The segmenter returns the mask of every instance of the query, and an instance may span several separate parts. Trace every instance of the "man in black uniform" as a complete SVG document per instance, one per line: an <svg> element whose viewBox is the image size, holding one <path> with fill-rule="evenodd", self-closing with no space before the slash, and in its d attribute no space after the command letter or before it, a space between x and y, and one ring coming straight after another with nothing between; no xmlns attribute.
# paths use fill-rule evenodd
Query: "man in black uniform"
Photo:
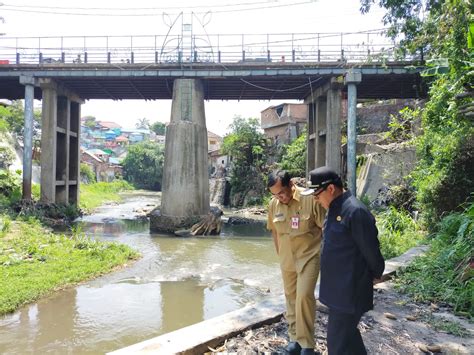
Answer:
<svg viewBox="0 0 474 355"><path fill-rule="evenodd" d="M366 354L366 350L361 336L357 326L363 313L373 308L373 284L379 282L384 269L384 260L381 254L375 219L366 206L354 197L350 191L344 191L342 181L338 174L328 167L321 167L311 171L309 189L303 192L304 195L313 194L315 200L328 210L323 229L323 248L321 257L320 302L328 306L329 312L327 336L328 355L353 354Z"/></svg>

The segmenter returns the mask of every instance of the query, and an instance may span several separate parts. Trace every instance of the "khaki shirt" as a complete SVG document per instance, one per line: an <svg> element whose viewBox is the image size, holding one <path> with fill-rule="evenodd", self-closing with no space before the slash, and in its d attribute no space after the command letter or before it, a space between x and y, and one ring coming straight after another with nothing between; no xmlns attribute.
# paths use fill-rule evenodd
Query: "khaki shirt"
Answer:
<svg viewBox="0 0 474 355"><path fill-rule="evenodd" d="M312 195L308 196L301 196L300 193L303 189L295 186L293 192L293 197L287 205L281 203L275 198L272 199L269 206L267 225L267 229L272 230L276 233L278 238L280 263L282 270L301 272L308 261L320 252L321 241L322 237L322 228L326 210L315 201ZM295 218L293 222L298 221L292 225L292 217Z"/></svg>

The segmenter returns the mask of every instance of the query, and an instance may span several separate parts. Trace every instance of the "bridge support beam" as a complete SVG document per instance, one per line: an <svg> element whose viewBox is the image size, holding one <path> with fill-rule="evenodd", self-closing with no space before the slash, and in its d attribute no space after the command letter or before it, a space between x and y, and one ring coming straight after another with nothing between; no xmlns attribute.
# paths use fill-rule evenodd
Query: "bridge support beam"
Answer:
<svg viewBox="0 0 474 355"><path fill-rule="evenodd" d="M347 134L347 181L349 190L355 195L357 190L356 189L356 140L357 136L356 129L356 115L357 93L357 89L356 85L361 82L362 76L360 72L355 72L351 71L345 74L344 82L348 87L348 101Z"/></svg>
<svg viewBox="0 0 474 355"><path fill-rule="evenodd" d="M39 83L42 90L42 123L41 146L41 201L44 203L73 204L77 205L79 201L80 167L80 106L82 101L74 95L58 85L52 79L39 79Z"/></svg>
<svg viewBox="0 0 474 355"><path fill-rule="evenodd" d="M317 167L326 165L331 167L340 174L341 172L341 125L342 79L338 78L332 78L330 82L314 91L311 97L306 98L305 102L310 105L309 113L307 151L307 172Z"/></svg>
<svg viewBox="0 0 474 355"><path fill-rule="evenodd" d="M150 216L150 231L173 232L178 229L187 228L208 214L210 209L209 195L207 131L205 119L204 100L204 93L201 81L194 79L175 79L173 87L173 97L170 123L166 131L165 153L161 208L152 212Z"/></svg>
<svg viewBox="0 0 474 355"><path fill-rule="evenodd" d="M22 198L25 200L31 200L32 184L32 158L33 136L33 131L34 111L33 107L34 103L34 93L35 79L31 76L20 76L20 83L25 85L24 121L24 138L23 157L22 190Z"/></svg>

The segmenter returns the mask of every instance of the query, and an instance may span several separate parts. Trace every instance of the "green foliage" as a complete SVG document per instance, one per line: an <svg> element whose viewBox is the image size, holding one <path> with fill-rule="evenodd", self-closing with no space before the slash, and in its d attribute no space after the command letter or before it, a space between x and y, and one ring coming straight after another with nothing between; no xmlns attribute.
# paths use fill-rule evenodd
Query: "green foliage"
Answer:
<svg viewBox="0 0 474 355"><path fill-rule="evenodd" d="M85 126L92 129L93 127L94 129L97 123L96 120L96 117L92 116L85 116L84 118L83 116L84 122L84 126Z"/></svg>
<svg viewBox="0 0 474 355"><path fill-rule="evenodd" d="M306 128L299 137L290 144L285 146L285 152L280 162L279 166L280 168L289 172L291 176L296 177L305 177L306 173L307 142L307 133Z"/></svg>
<svg viewBox="0 0 474 355"><path fill-rule="evenodd" d="M80 208L85 210L90 211L99 206L107 202L120 201L119 191L120 192L128 190L133 190L133 186L123 180L117 179L111 182L98 182L90 184L80 184Z"/></svg>
<svg viewBox="0 0 474 355"><path fill-rule="evenodd" d="M164 150L163 146L154 142L147 141L136 144L130 147L127 156L122 163L124 179L132 183L135 187L140 188L158 191L161 190L163 172L164 154Z"/></svg>
<svg viewBox="0 0 474 355"><path fill-rule="evenodd" d="M80 172L81 182L85 183L87 184L96 182L96 177L92 169L88 164L82 163L80 165Z"/></svg>
<svg viewBox="0 0 474 355"><path fill-rule="evenodd" d="M15 155L11 148L7 146L0 146L0 169L8 169L8 168L13 162L15 158Z"/></svg>
<svg viewBox="0 0 474 355"><path fill-rule="evenodd" d="M14 133L18 138L23 139L24 122L24 111L23 104L21 100L16 100L18 101L13 101L11 105L6 107L0 106L0 117L1 127L7 127L8 131ZM34 114L33 138L38 140L39 136L41 116L41 112L35 109Z"/></svg>
<svg viewBox="0 0 474 355"><path fill-rule="evenodd" d="M379 232L379 238L382 253L385 259L389 259L398 256L402 254L411 248L417 245L424 240L424 234L410 215L405 211L400 211L391 206L389 208L381 212L376 215L377 225Z"/></svg>
<svg viewBox="0 0 474 355"><path fill-rule="evenodd" d="M401 290L410 294L418 301L446 302L454 307L454 310L473 317L474 313L473 295L474 291L474 271L472 267L472 253L474 249L474 204L470 204L463 213L456 212L445 216L438 225L439 232L434 235L430 243L430 248L426 255L418 258L402 272L397 280L397 287Z"/></svg>
<svg viewBox="0 0 474 355"><path fill-rule="evenodd" d="M417 199L426 221L438 221L444 213L459 210L461 205L470 198L469 193L474 190L474 138L474 129L470 121L459 114L458 106L460 103L455 99L455 95L463 92L463 83L461 79L455 82L447 76L441 76L430 91L431 97L425 108L422 121L424 133L417 141L417 150L419 161L416 170L412 173L414 184L417 190ZM436 225L430 222L431 227Z"/></svg>
<svg viewBox="0 0 474 355"><path fill-rule="evenodd" d="M253 190L254 196L251 203L257 204L261 203L266 190L265 183L266 171L266 163L268 156L268 146L267 141L260 129L258 120L254 118L244 118L235 116L231 127L231 133L224 138L222 149L224 153L230 155L232 160L231 177L231 194L239 194L241 197L238 205L242 204L247 194Z"/></svg>
<svg viewBox="0 0 474 355"><path fill-rule="evenodd" d="M165 123L159 122L158 121L151 124L150 129L152 131L156 134L159 135L165 135L166 130L166 126Z"/></svg>
<svg viewBox="0 0 474 355"><path fill-rule="evenodd" d="M412 140L414 138L413 131L415 121L421 117L421 112L420 108L413 109L406 107L400 111L398 115L391 115L389 123L389 131L385 135L386 139L391 142L404 142Z"/></svg>
<svg viewBox="0 0 474 355"><path fill-rule="evenodd" d="M0 315L13 311L22 305L36 300L40 297L48 294L59 288L86 280L112 270L115 267L138 257L138 253L127 246L113 243L105 243L92 240L83 235L76 234L71 237L51 234L42 229L37 220L30 219L26 221L15 221L15 228L11 228L0 241L0 250L5 251L0 254L0 272L2 276L0 280Z"/></svg>
<svg viewBox="0 0 474 355"><path fill-rule="evenodd" d="M21 199L22 195L21 189L22 187L19 172L13 173L7 170L0 169L0 207L6 208L16 203Z"/></svg>

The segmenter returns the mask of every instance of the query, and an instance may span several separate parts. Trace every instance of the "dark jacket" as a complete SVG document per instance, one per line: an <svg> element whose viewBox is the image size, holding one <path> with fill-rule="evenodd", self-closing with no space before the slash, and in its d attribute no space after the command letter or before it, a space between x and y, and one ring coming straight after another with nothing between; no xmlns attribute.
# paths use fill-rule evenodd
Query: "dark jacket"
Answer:
<svg viewBox="0 0 474 355"><path fill-rule="evenodd" d="M363 313L373 308L373 278L381 278L384 268L384 260L381 254L379 242L377 237L378 233L375 223L375 219L365 205L358 200L349 192L345 192L340 196L332 201L327 214L323 231L323 247L321 259L320 301L330 308L343 313Z"/></svg>

